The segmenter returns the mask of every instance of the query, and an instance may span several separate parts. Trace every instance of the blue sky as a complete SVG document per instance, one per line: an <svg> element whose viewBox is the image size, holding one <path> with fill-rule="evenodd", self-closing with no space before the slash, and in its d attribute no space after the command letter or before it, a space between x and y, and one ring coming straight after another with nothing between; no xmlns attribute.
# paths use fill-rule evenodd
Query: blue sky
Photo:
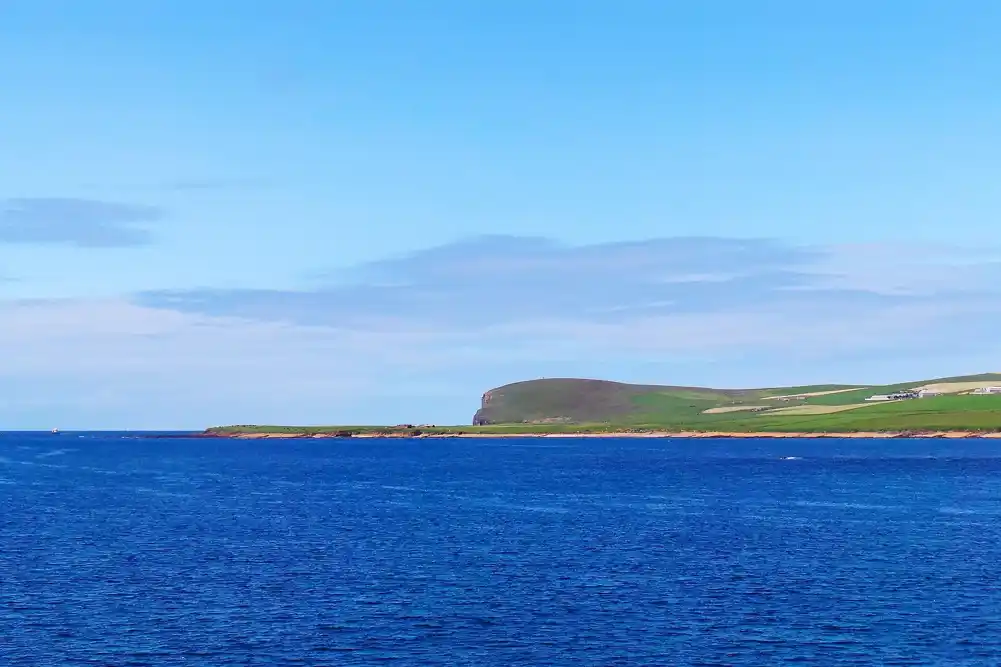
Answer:
<svg viewBox="0 0 1001 667"><path fill-rule="evenodd" d="M876 382L1001 369L1001 344L1000 134L1001 4L987 1L660 1L260 0L255 2L10 0L0 7L0 342L9 353L0 368L0 428L196 428L217 423L467 422L488 387L530 377L565 375L663 383L753 386L820 381Z"/></svg>

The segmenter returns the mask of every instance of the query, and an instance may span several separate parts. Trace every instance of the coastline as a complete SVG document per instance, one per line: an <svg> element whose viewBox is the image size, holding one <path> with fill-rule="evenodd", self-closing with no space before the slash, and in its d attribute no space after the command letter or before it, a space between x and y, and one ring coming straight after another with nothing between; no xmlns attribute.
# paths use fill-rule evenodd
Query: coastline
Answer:
<svg viewBox="0 0 1001 667"><path fill-rule="evenodd" d="M943 439L976 438L1001 439L1001 432L967 431L958 430L940 431L926 431L820 432L737 432L715 431L655 431L637 432L633 431L611 432L559 432L541 433L537 432L485 433L470 432L413 434L408 432L396 433L359 433L345 435L334 432L237 432L233 433L217 432L206 432L202 436L235 439L386 439L502 438L638 438L685 439L729 438L740 439L775 439L779 438L814 439L830 438L857 439L932 438Z"/></svg>

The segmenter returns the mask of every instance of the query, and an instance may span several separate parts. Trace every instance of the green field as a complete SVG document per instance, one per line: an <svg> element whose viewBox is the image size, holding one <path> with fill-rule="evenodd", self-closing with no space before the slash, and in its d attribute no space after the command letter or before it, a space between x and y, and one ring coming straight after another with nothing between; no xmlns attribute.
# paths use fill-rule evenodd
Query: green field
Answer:
<svg viewBox="0 0 1001 667"><path fill-rule="evenodd" d="M1001 395L981 396L959 395L897 401L888 403L876 403L848 411L807 416L763 413L733 413L718 415L702 415L677 419L662 414L644 424L650 428L669 428L673 430L712 430L742 432L809 432L910 431L969 430L988 431L1001 430Z"/></svg>
<svg viewBox="0 0 1001 667"><path fill-rule="evenodd" d="M395 427L379 426L235 426L210 429L211 433L225 435L256 433L281 434L420 435L653 431L784 432L823 433L937 431L1001 431L1001 395L970 395L968 386L949 386L953 383L1001 385L1001 373L924 380L880 386L828 385L727 390L709 388L636 385L594 380L556 379L517 383L486 392L474 426ZM885 402L864 402L869 396L913 389L927 384L945 387L945 395ZM795 398L795 394L823 394ZM754 412L740 409L754 407Z"/></svg>

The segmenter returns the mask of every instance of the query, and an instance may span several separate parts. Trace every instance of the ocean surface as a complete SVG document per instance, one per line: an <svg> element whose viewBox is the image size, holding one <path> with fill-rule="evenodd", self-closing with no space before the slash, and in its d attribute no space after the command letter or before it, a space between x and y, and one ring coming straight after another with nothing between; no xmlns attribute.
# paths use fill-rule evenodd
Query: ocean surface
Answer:
<svg viewBox="0 0 1001 667"><path fill-rule="evenodd" d="M993 665L1001 663L1001 442L977 440L662 440L614 439L254 441L139 438L96 434L0 434L0 665L557 665Z"/></svg>

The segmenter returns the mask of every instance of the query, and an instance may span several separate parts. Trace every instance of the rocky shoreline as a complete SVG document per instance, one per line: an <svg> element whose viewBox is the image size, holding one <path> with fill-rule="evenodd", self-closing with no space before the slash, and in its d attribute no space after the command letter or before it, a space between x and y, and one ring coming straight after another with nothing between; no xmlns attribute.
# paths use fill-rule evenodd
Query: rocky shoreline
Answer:
<svg viewBox="0 0 1001 667"><path fill-rule="evenodd" d="M730 438L748 439L805 438L813 439L830 438L871 439L918 438L937 438L944 439L977 438L1001 439L1001 432L965 431L924 431L819 433L815 432L741 432L685 431L679 432L657 431L636 432L630 431L616 432L488 433L462 432L448 433L415 433L411 432L387 433L352 433L342 432L292 433L249 432L226 433L206 432L199 436L238 439L320 439L363 438L376 439L399 438L413 439L470 438L672 438L685 439Z"/></svg>

